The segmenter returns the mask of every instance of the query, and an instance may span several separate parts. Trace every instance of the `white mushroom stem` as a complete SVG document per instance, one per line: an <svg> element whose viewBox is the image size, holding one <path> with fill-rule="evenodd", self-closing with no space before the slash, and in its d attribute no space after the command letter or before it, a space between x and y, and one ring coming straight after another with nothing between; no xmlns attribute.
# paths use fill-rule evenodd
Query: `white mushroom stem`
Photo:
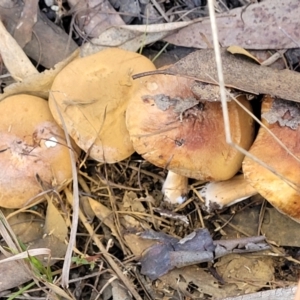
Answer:
<svg viewBox="0 0 300 300"><path fill-rule="evenodd" d="M225 181L212 182L208 183L201 189L200 194L204 201L209 212L215 209L219 209L224 207L229 206L246 199L258 193L247 181L244 177L244 175L238 175Z"/></svg>
<svg viewBox="0 0 300 300"><path fill-rule="evenodd" d="M165 181L162 188L162 191L164 195L164 200L169 202L173 204L179 204L183 203L186 199L186 196L188 192L188 178L184 176L180 175L177 174L169 170Z"/></svg>

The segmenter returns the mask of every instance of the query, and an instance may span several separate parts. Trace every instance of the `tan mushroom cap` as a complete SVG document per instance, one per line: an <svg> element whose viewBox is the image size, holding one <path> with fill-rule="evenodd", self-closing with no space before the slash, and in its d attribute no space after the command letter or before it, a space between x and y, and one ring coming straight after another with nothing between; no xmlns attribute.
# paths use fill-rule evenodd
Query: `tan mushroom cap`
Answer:
<svg viewBox="0 0 300 300"><path fill-rule="evenodd" d="M243 169L245 177L256 190L277 209L299 222L300 222L300 163L285 150L278 143L262 126L255 141L249 151L253 155L261 160L286 179L296 184L295 189L290 184L274 174L270 171L251 159L246 157L243 163ZM265 126L282 141L287 148L297 157L300 158L300 111L299 104L294 102L277 99L275 100L269 96L265 96L262 105L262 121Z"/></svg>
<svg viewBox="0 0 300 300"><path fill-rule="evenodd" d="M59 124L61 123L57 110L54 104L54 100L56 101L70 135L81 149L85 151L94 159L102 162L113 163L127 158L134 152L125 123L125 113L128 103L130 92L135 84L131 75L145 71L156 70L151 61L145 57L136 53L116 48L111 48L97 53L88 57L80 58L72 62L61 71L55 79L50 93L49 102L50 108L54 117Z"/></svg>
<svg viewBox="0 0 300 300"><path fill-rule="evenodd" d="M226 143L225 137L221 103L217 102L202 101L190 90L194 80L168 75L154 75L139 79L140 86L136 89L128 106L126 116L127 125L135 150L147 160L156 165L167 169L184 176L204 180L226 180L233 176L241 167L243 155ZM254 129L252 118L233 101L228 103L232 135L233 141L248 150L252 142ZM243 97L239 97L239 102L250 110L250 103Z"/></svg>
<svg viewBox="0 0 300 300"><path fill-rule="evenodd" d="M0 207L17 208L21 207L31 198L35 196L43 190L38 182L38 177L44 185L45 189L61 185L66 181L72 178L71 163L69 154L69 150L65 143L64 133L54 120L49 109L47 101L38 97L27 95L15 95L7 98L0 102L1 119L0 124Z"/></svg>

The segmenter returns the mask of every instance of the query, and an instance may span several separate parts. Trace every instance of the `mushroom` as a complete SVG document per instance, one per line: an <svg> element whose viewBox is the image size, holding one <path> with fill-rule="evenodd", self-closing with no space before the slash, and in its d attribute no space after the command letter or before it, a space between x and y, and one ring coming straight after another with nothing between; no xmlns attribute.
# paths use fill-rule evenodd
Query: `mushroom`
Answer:
<svg viewBox="0 0 300 300"><path fill-rule="evenodd" d="M294 157L276 141L264 127L260 128L257 136L249 152L269 167L269 169L248 157L246 157L243 163L243 170L245 177L252 186L268 201L277 209L300 223L300 164L299 160L300 154L300 105L297 103L280 99L275 99L268 95L264 97L262 105L262 123L290 150Z"/></svg>
<svg viewBox="0 0 300 300"><path fill-rule="evenodd" d="M23 94L9 97L0 102L1 119L0 126L0 206L8 208L20 208L30 199L38 195L43 189L59 187L72 178L71 161L69 154L69 150L66 144L64 133L54 120L49 109L47 101L37 97Z"/></svg>
<svg viewBox="0 0 300 300"><path fill-rule="evenodd" d="M186 197L188 193L188 179L186 176L182 176L175 173L169 170L166 178L163 185L162 190L165 200L170 202L176 204L176 203L181 204L186 200Z"/></svg>
<svg viewBox="0 0 300 300"><path fill-rule="evenodd" d="M187 191L187 180L181 176L209 181L226 180L234 176L241 167L244 155L226 143L221 103L212 99L206 99L193 92L194 80L170 75L152 75L138 79L137 83L126 112L126 124L135 150L147 160L155 165L172 171L172 179L165 181L164 190L168 191L166 199L173 203L182 202L182 191ZM252 118L234 101L230 101L228 105L232 138L234 142L245 149L249 149L253 139L254 127ZM251 111L250 103L243 96L239 96L237 101Z"/></svg>
<svg viewBox="0 0 300 300"><path fill-rule="evenodd" d="M134 151L125 123L125 113L132 89L137 84L132 80L132 75L139 72L155 70L155 66L145 57L136 53L116 48L111 48L83 58L79 58L73 61L60 72L55 79L50 92L49 103L50 109L56 121L62 125L58 110L60 111L66 126L68 132L80 148L87 152L94 159L101 162L114 163L125 159L131 155Z"/></svg>
<svg viewBox="0 0 300 300"><path fill-rule="evenodd" d="M248 182L245 178L243 174L239 174L225 181L216 181L205 184L202 188L199 193L204 201L207 211L211 211L232 205L236 203L246 199L258 193Z"/></svg>

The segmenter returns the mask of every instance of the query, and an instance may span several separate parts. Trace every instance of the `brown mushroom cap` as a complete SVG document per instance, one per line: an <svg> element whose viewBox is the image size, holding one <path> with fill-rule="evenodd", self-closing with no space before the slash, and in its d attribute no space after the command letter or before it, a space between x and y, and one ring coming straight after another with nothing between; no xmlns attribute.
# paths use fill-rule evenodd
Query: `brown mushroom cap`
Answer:
<svg viewBox="0 0 300 300"><path fill-rule="evenodd" d="M272 172L251 159L246 157L243 163L243 169L245 177L253 187L277 209L299 222L300 222L300 163L285 150L278 143L262 126L255 141L249 151L253 155L265 163L287 180L297 185L293 187L289 183L276 175ZM284 144L295 156L300 158L300 118L299 120L300 111L299 104L294 102L278 99L274 100L271 96L265 96L262 105L262 122L275 136L281 140Z"/></svg>
<svg viewBox="0 0 300 300"><path fill-rule="evenodd" d="M81 149L89 153L91 157L98 161L112 163L122 160L130 156L134 152L125 123L125 113L128 103L130 93L135 84L132 79L132 75L140 72L154 70L155 68L151 61L145 57L136 53L116 48L111 48L97 53L88 57L80 58L72 62L61 71L55 79L52 87L49 99L49 103L52 114L58 123L62 124L53 100L55 100L62 115L68 131L70 135Z"/></svg>
<svg viewBox="0 0 300 300"><path fill-rule="evenodd" d="M7 98L0 102L1 119L0 126L0 206L10 208L17 208L21 207L31 198L35 196L43 190L38 182L38 177L45 186L45 188L63 184L63 182L72 178L71 161L69 155L69 150L65 143L64 133L54 120L49 109L47 101L38 97L26 95L15 95Z"/></svg>
<svg viewBox="0 0 300 300"><path fill-rule="evenodd" d="M233 176L241 167L243 156L239 151L226 144L221 103L202 100L192 92L191 87L194 81L186 78L167 75L153 75L138 80L139 86L135 91L128 106L126 114L127 125L135 150L147 160L156 165L167 169L184 176L205 180L226 180ZM233 101L228 103L232 136L233 141L245 149L249 148L252 142L254 129L252 118ZM251 110L249 102L240 95L239 102Z"/></svg>

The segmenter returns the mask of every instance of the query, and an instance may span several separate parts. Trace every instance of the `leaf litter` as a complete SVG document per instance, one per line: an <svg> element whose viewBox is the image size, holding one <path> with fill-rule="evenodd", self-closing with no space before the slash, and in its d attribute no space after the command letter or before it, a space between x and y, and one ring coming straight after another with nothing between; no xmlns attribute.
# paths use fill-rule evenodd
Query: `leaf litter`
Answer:
<svg viewBox="0 0 300 300"><path fill-rule="evenodd" d="M290 0L286 1L278 0L266 0L264 1L255 1L256 3L247 2L250 4L247 8L241 7L223 12L217 15L216 23L218 30L220 45L225 48L232 45L239 45L240 47L252 49L285 49L294 48L299 46L299 37L296 30L298 22L299 9L298 0ZM212 48L212 37L210 20L205 17L194 24L182 29L164 39L176 45L199 48Z"/></svg>
<svg viewBox="0 0 300 300"><path fill-rule="evenodd" d="M139 157L134 157L124 162L113 165L100 164L96 166L95 161L86 161L84 174L86 190L81 186L87 196L92 212L89 216L93 221L87 219L81 210L79 211L81 223L86 229L78 232L76 253L92 260L94 253L100 251L103 258L94 257L97 266L96 273L90 270L91 265L77 267L72 265L79 273L78 280L69 281L72 285L81 280L80 275L90 274L92 278L100 278L100 274L110 272L109 265L120 278L119 284L125 283L127 289L131 290L136 299L142 299L135 292L136 285L134 281L137 277L142 284L138 285L140 294L154 294L154 298L163 295L170 298L179 292L187 297L205 299L211 296L217 298L223 298L230 295L234 296L242 292L252 292L268 287L280 287L288 285L288 281L273 278L274 268L281 269L288 265L283 259L286 255L283 249L272 243L274 252L263 253L267 259L263 260L261 256L251 256L254 262L250 262L248 256L243 255L230 257L215 264L208 262L200 266L192 266L174 269L168 274L160 277L155 284L141 277L136 249L141 244L145 245L134 232L137 230L153 228L159 232L166 232L177 239L183 238L196 229L204 226L209 228L212 236L216 239L229 237L231 221L223 220L221 215L203 213L198 202L198 194L191 191L189 200L175 210L166 204L159 204L162 198L160 190L164 171L148 164ZM61 214L53 213L53 218L46 232L48 237L55 236L56 226L56 219L61 221L63 232L58 234L60 238L65 237L66 224L70 224L70 210L62 209L65 221L61 220ZM255 94L264 93L270 82L266 81L263 85L253 89L253 84L245 85L246 78L238 81L239 85L234 82L235 78L228 82L233 82L233 87ZM283 92L283 98L299 102L293 83L299 81L292 75L287 75L291 85L286 85ZM230 218L234 218L238 212L243 212L247 207L254 208L258 205L250 201L228 209ZM98 279L94 282L96 290L110 289L112 294L116 285L109 285L110 281L116 282L114 276L108 276L103 285ZM245 24L255 8L262 7L262 3L252 4L243 12L239 9L240 14ZM234 230L232 235L244 235L244 217ZM165 211L171 210L169 214L158 216L154 209L165 205ZM67 199L72 206L72 193L66 189L62 194L63 200ZM189 225L178 218L171 218L174 213L181 214L189 219ZM273 222L277 236L281 229L278 225L283 221ZM285 28L284 37L292 43L289 37L289 31ZM237 272L241 265L246 266L243 270L248 270L242 274ZM298 227L295 222L288 230L293 232ZM269 91L274 88L276 94L282 92L272 84ZM255 226L256 222L248 221L247 228ZM116 263L111 260L109 252L115 254ZM130 279L126 280L121 270L127 273ZM263 1L265 8L271 5L268 1ZM213 83L210 77L208 81L215 84L217 77L213 77ZM39 85L33 93L41 93ZM262 77L253 81L255 85L260 82ZM55 292L60 293L52 283L52 288ZM47 87L42 91L47 98ZM284 245L283 241L278 240L277 245ZM255 75L257 68L253 66L254 72L249 74ZM252 272L257 278L248 277ZM136 45L140 45L142 39L138 39ZM232 278L232 270L235 270L235 278ZM26 86L21 84L19 92ZM135 189L135 193L127 192L131 189ZM56 246L52 240L49 246ZM226 20L225 13L220 19ZM105 173L105 181L100 179ZM281 255L273 256L281 250ZM139 238L138 242L133 243L135 238ZM257 267L262 271L256 274ZM173 290L165 287L167 283ZM133 260L132 252L137 257ZM151 247L149 243L144 249ZM192 60L193 68L196 61ZM273 48L269 43L267 48ZM225 278L228 284L223 284ZM136 206L135 201L141 204ZM238 64L243 64L241 59ZM247 67L246 72L252 67ZM295 8L292 12L297 13ZM142 27L141 32L146 30ZM142 286L145 291L141 292ZM159 34L157 38L162 39ZM105 215L103 205L106 209ZM199 72L194 77L199 76ZM265 74L275 76L270 73ZM132 244L136 246L129 247Z"/></svg>
<svg viewBox="0 0 300 300"><path fill-rule="evenodd" d="M300 96L298 92L299 89L298 84L300 81L300 74L296 72L287 69L278 71L273 69L255 64L253 61L248 61L245 57L235 56L227 52L224 48L221 52L221 57L223 64L223 69L224 79L226 87L234 88L238 90L257 95L260 94L266 94L288 100L300 102ZM142 74L137 74L133 77L137 78L144 75L157 74L167 74L177 76L183 76L207 83L218 85L218 79L215 64L215 55L212 49L195 51L179 61L165 69Z"/></svg>

